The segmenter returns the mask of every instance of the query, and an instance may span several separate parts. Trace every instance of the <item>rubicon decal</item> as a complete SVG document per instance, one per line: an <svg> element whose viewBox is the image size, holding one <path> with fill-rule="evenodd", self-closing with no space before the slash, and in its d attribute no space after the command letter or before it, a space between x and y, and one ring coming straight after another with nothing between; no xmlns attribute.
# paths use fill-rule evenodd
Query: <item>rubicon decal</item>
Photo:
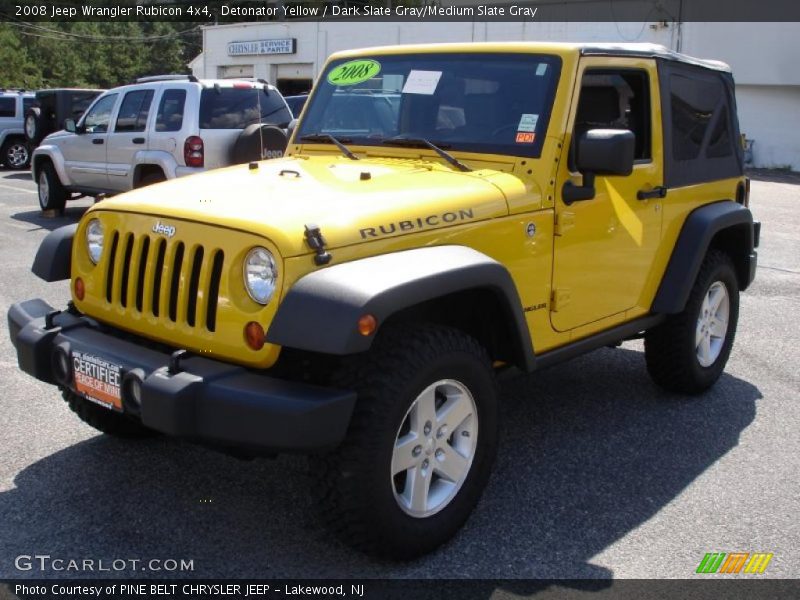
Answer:
<svg viewBox="0 0 800 600"><path fill-rule="evenodd" d="M741 573L756 574L763 574L773 557L773 553L759 553L735 552L733 553L706 553L697 568L695 573L704 574L737 574Z"/></svg>
<svg viewBox="0 0 800 600"><path fill-rule="evenodd" d="M470 220L474 218L473 208L464 209L405 220L380 225L376 227L369 227L360 229L360 234L362 239L367 239L391 235L397 233L409 232L418 230L438 227L444 224L451 224L457 222Z"/></svg>

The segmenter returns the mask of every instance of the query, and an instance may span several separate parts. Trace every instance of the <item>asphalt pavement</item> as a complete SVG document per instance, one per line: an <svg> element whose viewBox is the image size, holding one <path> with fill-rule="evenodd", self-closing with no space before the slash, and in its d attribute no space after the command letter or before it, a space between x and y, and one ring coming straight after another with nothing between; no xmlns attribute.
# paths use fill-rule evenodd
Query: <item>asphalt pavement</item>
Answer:
<svg viewBox="0 0 800 600"><path fill-rule="evenodd" d="M775 554L763 577L793 577L800 574L800 345L800 178L760 173L753 180L751 208L763 223L757 280L742 297L739 330L727 371L712 390L698 399L671 395L654 386L646 373L641 342L630 342L617 349L605 349L530 376L514 375L503 378L501 448L490 484L473 516L455 539L431 555L406 564L376 561L333 540L320 524L309 491L313 484L302 456L244 461L164 437L130 443L101 435L74 417L56 390L19 372L4 317L11 302L40 296L58 308L68 300L68 282L44 283L29 272L36 249L48 230L77 220L91 201L72 202L63 218L42 219L29 172L0 172L0 534L0 578L123 576L245 577L554 578L691 578L704 555L710 552L767 552ZM82 561L142 560L136 567L108 572L55 571L17 557L40 555ZM193 561L191 572L155 571L144 566L152 559ZM525 594L524 583L514 593Z"/></svg>

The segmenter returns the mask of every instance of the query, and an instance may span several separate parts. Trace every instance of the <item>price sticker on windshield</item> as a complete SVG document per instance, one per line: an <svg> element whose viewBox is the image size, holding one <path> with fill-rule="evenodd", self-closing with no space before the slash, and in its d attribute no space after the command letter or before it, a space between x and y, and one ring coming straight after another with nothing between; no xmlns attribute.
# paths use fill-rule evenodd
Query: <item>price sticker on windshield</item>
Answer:
<svg viewBox="0 0 800 600"><path fill-rule="evenodd" d="M358 84L373 78L379 74L382 66L376 60L360 59L344 63L336 67L328 73L327 79L329 83L338 86L350 86Z"/></svg>
<svg viewBox="0 0 800 600"><path fill-rule="evenodd" d="M438 83L442 75L442 71L433 71L411 70L402 91L403 94L410 94L433 95L438 85Z"/></svg>

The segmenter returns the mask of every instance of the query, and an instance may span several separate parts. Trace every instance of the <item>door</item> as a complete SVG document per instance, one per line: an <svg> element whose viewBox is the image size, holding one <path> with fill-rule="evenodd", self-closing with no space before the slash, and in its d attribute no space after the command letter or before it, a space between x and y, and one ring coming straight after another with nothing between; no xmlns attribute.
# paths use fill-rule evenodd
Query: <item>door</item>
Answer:
<svg viewBox="0 0 800 600"><path fill-rule="evenodd" d="M595 197L567 205L561 196L556 202L556 235L554 239L553 298L551 305L551 323L557 331L567 331L614 315L617 322L633 317L630 309L647 312L643 295L661 234L661 199L654 197L638 200L638 191L652 192L663 184L662 132L659 117L659 92L655 61L598 57L583 59L579 71L580 86L573 97L571 113L570 157L574 152L574 143L580 135L590 129L629 129L636 135L634 172L627 176L597 176L595 180ZM582 183L582 175L574 172L571 160L561 160L557 190L562 190L565 182Z"/></svg>
<svg viewBox="0 0 800 600"><path fill-rule="evenodd" d="M122 99L116 118L113 129L108 135L106 156L109 188L116 191L126 191L132 187L132 176L137 152L144 151L148 149L148 130L147 125L154 94L154 88L145 88L127 92Z"/></svg>
<svg viewBox="0 0 800 600"><path fill-rule="evenodd" d="M179 87L163 87L153 105L157 106L155 120L148 130L148 149L157 154L167 153L173 156L179 167L183 164L183 145L186 137L189 133L196 134L196 128L193 132L190 126L183 120L190 121L190 113L186 110L187 96L187 89ZM172 177L173 173L166 173L167 177Z"/></svg>
<svg viewBox="0 0 800 600"><path fill-rule="evenodd" d="M103 96L88 110L78 128L78 133L66 137L58 144L64 158L64 164L74 187L90 190L108 190L108 179L106 165L106 142L109 128L116 103L119 95L115 93Z"/></svg>

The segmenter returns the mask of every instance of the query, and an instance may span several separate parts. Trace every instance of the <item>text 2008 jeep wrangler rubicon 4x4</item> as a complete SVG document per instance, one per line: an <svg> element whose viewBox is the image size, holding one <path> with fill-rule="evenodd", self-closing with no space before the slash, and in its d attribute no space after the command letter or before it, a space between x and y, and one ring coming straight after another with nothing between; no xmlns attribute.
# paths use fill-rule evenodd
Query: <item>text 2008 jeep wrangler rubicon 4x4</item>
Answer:
<svg viewBox="0 0 800 600"><path fill-rule="evenodd" d="M622 340L644 336L647 368L659 385L686 395L702 392L718 379L730 354L738 319L739 295L754 279L759 228L750 215L731 73L722 63L697 60L655 46L512 43L385 47L335 54L326 64L283 159L233 167L134 191L90 208L78 224L47 235L32 268L45 281L71 279L72 301L59 312L38 298L11 306L8 322L21 369L59 387L77 416L103 432L127 436L159 431L227 449L255 453L301 452L310 454L327 515L343 537L367 551L395 557L417 556L446 541L464 523L486 485L496 448L499 416L493 369L510 364L528 372Z"/></svg>

